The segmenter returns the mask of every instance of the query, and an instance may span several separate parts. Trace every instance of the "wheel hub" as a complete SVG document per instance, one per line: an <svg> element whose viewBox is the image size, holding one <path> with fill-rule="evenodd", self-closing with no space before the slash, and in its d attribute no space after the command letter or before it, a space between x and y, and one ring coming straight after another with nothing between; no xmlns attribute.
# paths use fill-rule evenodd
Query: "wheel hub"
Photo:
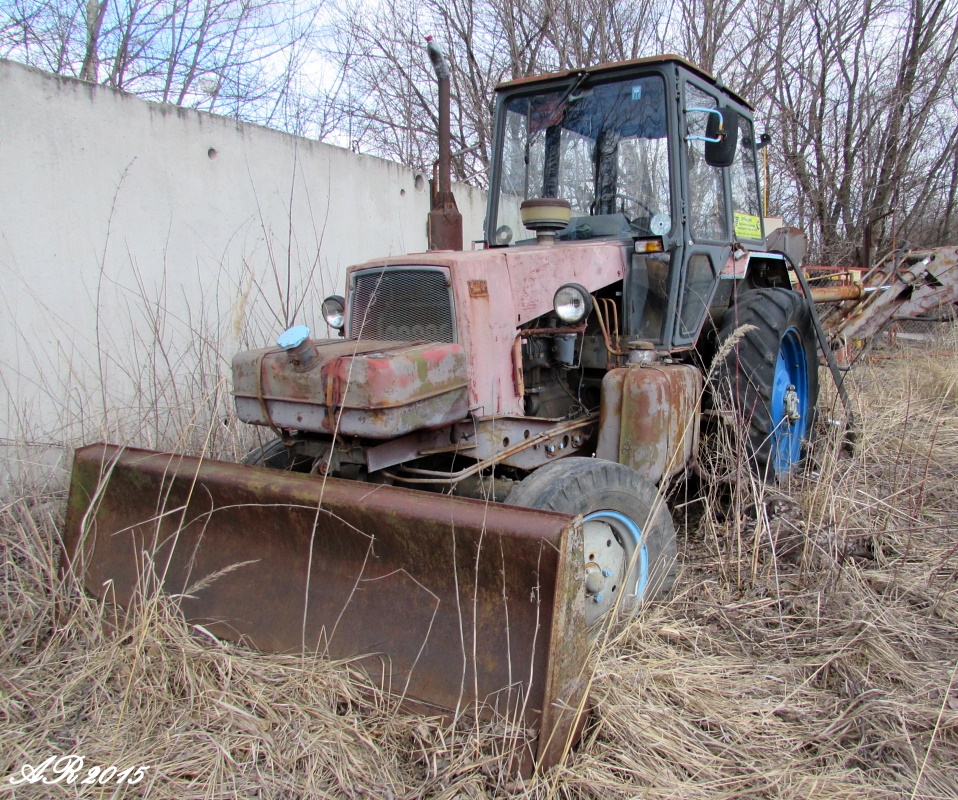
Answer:
<svg viewBox="0 0 958 800"><path fill-rule="evenodd" d="M590 625L611 609L624 583L625 572L628 565L627 554L616 534L608 523L601 520L596 519L584 521L584 549L586 560L585 570L586 612L587 621Z"/></svg>
<svg viewBox="0 0 958 800"><path fill-rule="evenodd" d="M807 435L808 413L808 384L806 356L802 339L795 327L787 329L782 339L776 363L771 395L772 447L772 467L777 475L786 475L801 461L802 449L802 439Z"/></svg>
<svg viewBox="0 0 958 800"><path fill-rule="evenodd" d="M800 401L795 385L791 384L787 388L784 397L784 412L789 424L794 424L801 420Z"/></svg>

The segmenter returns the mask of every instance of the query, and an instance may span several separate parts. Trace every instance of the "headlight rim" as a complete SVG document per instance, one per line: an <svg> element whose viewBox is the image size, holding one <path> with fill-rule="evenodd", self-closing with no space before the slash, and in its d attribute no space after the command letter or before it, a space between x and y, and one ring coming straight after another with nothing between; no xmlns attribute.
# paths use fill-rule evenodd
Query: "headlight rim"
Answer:
<svg viewBox="0 0 958 800"><path fill-rule="evenodd" d="M565 283L558 288L554 294L553 301L553 309L558 319L567 325L575 325L583 322L587 320L593 309L593 303L591 294L583 285L576 283ZM576 316L570 317L564 316L559 309L559 297L560 293L567 289L576 291L582 297L582 313Z"/></svg>
<svg viewBox="0 0 958 800"><path fill-rule="evenodd" d="M321 308L323 317L327 325L336 330L343 330L345 323L345 299L339 295L331 295L324 299ZM338 313L334 314L327 306L331 303L336 303L338 306Z"/></svg>

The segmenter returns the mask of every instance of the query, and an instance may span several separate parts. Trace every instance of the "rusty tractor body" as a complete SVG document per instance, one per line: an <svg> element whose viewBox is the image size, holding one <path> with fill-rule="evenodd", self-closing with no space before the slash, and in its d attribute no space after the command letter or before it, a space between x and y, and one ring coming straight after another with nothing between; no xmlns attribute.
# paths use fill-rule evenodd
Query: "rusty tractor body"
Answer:
<svg viewBox="0 0 958 800"><path fill-rule="evenodd" d="M752 111L743 100L679 57L666 56L513 81L498 88L485 243L470 252L442 248L462 239L442 226L453 217L447 181L429 223L435 250L377 260L348 269L345 294L326 299L323 315L335 335L317 340L301 325L284 333L274 346L237 354L232 363L238 419L273 431L273 438L238 465L98 445L78 451L70 496L63 570L96 594L127 607L152 586L181 596L184 614L216 633L269 650L302 650L361 660L374 680L415 708L473 716L513 732L515 764L545 768L562 758L582 722L590 631L668 589L675 577L676 535L661 493L670 478L697 467L702 421L737 416L746 453L765 477L785 476L800 462L818 393L818 346L827 344L806 282L787 252L772 252L764 239ZM790 272L800 279L805 294L792 289Z"/></svg>

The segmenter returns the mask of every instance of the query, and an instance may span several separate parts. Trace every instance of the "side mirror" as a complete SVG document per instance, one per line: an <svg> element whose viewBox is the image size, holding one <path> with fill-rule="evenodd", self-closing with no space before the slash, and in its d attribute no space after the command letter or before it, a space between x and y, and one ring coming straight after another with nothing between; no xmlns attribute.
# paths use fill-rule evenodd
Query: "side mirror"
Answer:
<svg viewBox="0 0 958 800"><path fill-rule="evenodd" d="M738 142L739 122L739 114L733 109L726 107L717 112L710 114L707 122L706 129L705 160L708 165L714 167L730 167L734 161Z"/></svg>
<svg viewBox="0 0 958 800"><path fill-rule="evenodd" d="M727 107L720 110L709 108L691 107L686 109L686 114L693 112L700 112L708 115L705 135L690 134L686 136L686 141L705 141L705 160L708 165L714 167L730 167L734 161L738 141L739 115L734 109Z"/></svg>

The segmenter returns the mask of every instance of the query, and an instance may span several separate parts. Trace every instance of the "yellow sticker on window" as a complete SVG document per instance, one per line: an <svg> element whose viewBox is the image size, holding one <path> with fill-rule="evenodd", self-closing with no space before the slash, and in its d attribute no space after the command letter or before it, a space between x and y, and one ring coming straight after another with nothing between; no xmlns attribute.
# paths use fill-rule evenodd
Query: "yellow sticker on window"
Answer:
<svg viewBox="0 0 958 800"><path fill-rule="evenodd" d="M739 212L734 212L734 227L736 236L740 238L758 240L762 239L762 230L760 217Z"/></svg>

